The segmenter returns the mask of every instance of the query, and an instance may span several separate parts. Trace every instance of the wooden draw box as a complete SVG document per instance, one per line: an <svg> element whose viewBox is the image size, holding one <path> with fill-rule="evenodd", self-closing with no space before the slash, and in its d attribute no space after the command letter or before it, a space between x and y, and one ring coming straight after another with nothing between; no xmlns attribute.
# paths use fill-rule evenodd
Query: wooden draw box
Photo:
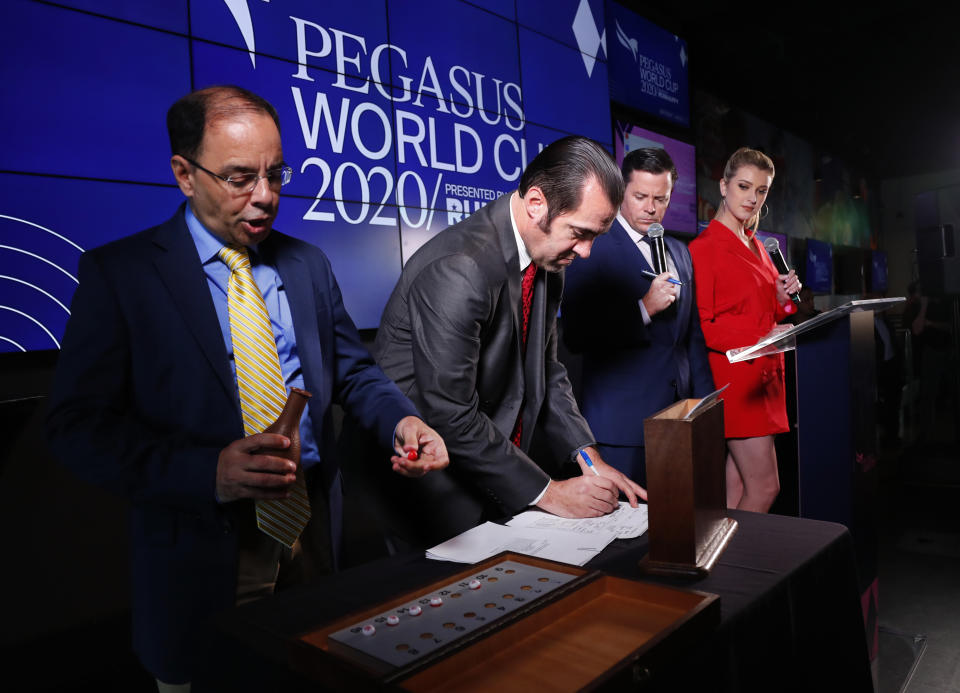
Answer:
<svg viewBox="0 0 960 693"><path fill-rule="evenodd" d="M291 642L290 659L292 667L320 683L335 689L431 691L557 691L615 689L641 682L656 672L658 663L692 643L719 623L719 598L712 594L670 588L606 575L583 568L506 552L453 576L306 633ZM433 650L410 658L409 664L390 664L368 654L378 636L393 638L380 655L427 640L422 636L450 634L450 639L439 638ZM464 615L493 614L504 597L513 600L536 589L537 580L551 580L540 573L560 578L549 592L529 599L496 617L463 629ZM503 566L520 564L521 579L511 584L504 580ZM443 618L435 618L429 602L443 592L443 604L436 607L436 615L447 609ZM366 641L360 633L364 626L376 630ZM432 618L433 626L422 626L424 614ZM427 610L410 617L420 603ZM409 637L395 636L406 627ZM418 629L406 625L416 621Z"/></svg>

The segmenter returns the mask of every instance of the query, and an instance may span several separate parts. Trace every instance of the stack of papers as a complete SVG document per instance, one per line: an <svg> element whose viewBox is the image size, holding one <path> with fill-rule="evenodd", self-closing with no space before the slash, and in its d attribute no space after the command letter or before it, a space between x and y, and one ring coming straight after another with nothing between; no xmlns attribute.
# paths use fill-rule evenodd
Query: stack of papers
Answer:
<svg viewBox="0 0 960 693"><path fill-rule="evenodd" d="M465 532L428 550L426 556L431 559L468 563L477 563L504 551L508 551L581 566L593 558L615 539L637 537L648 529L647 505L641 504L636 509L621 501L619 509L610 514L597 518L573 519L562 518L539 510L528 511L513 518L506 526L488 522Z"/></svg>

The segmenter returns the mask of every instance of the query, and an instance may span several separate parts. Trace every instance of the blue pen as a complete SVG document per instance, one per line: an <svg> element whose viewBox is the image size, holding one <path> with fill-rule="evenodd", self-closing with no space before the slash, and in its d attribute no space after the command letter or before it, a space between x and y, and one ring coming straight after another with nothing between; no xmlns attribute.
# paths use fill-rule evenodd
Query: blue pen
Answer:
<svg viewBox="0 0 960 693"><path fill-rule="evenodd" d="M647 270L641 270L642 274L648 278L655 279L658 275L654 273ZM683 283L676 279L670 277L666 279L670 283L682 287Z"/></svg>
<svg viewBox="0 0 960 693"><path fill-rule="evenodd" d="M584 449L580 449L580 454L583 459L587 465L593 472L595 475L600 476L599 472L595 468L593 463L589 456Z"/></svg>

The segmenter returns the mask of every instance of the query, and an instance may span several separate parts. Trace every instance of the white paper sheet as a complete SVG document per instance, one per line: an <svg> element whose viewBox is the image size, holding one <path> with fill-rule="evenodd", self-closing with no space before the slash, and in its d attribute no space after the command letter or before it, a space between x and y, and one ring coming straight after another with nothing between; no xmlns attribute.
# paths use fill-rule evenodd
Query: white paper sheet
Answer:
<svg viewBox="0 0 960 693"><path fill-rule="evenodd" d="M633 508L626 501L620 501L619 508L610 514L595 518L570 519L561 517L539 510L530 510L516 516L506 524L511 527L518 527L563 530L580 534L589 534L613 532L618 539L627 539L641 536L648 528L648 505L639 503L637 508Z"/></svg>
<svg viewBox="0 0 960 693"><path fill-rule="evenodd" d="M469 563L477 563L505 550L581 566L598 554L617 537L615 532L598 530L587 534L562 530L531 527L512 527L486 522L428 550L425 555L430 559Z"/></svg>

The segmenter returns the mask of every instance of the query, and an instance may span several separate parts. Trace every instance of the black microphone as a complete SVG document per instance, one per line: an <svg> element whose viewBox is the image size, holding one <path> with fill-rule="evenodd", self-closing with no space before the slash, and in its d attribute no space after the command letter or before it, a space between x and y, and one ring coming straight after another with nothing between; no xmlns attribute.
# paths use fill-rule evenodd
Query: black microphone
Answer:
<svg viewBox="0 0 960 693"><path fill-rule="evenodd" d="M647 230L647 235L650 240L653 268L657 275L667 271L667 266L663 236L664 232L664 227L658 223L652 223Z"/></svg>
<svg viewBox="0 0 960 693"><path fill-rule="evenodd" d="M769 236L764 242L764 246L774 263L777 269L780 274L788 274L790 269L787 265L780 249L779 243L777 239ZM799 296L798 291L788 295L795 305L799 306L801 302Z"/></svg>

